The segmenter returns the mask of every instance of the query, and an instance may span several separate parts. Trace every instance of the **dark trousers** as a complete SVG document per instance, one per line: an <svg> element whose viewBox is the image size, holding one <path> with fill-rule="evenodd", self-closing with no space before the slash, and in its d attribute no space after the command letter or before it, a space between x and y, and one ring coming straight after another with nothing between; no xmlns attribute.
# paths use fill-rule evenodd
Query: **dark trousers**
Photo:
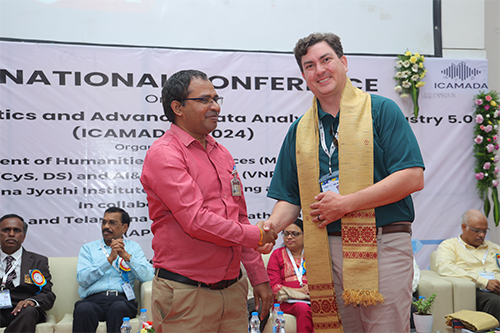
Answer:
<svg viewBox="0 0 500 333"><path fill-rule="evenodd" d="M488 313L495 317L500 322L500 295L496 294L492 292L487 292L476 289L476 310Z"/></svg>
<svg viewBox="0 0 500 333"><path fill-rule="evenodd" d="M115 332L119 333L122 322L124 317L134 318L136 316L138 303L135 301L128 301L123 293L116 296L113 294L108 296L104 293L98 293L89 296L75 303L75 307L73 315L73 333L86 332L95 332L100 321L106 321L106 328L107 332Z"/></svg>
<svg viewBox="0 0 500 333"><path fill-rule="evenodd" d="M27 308L22 308L21 312L19 312L15 317L11 312L13 311L14 307L6 309L1 309L0 312L1 314L0 327L6 327L5 332L22 332L24 333L35 332L35 328L37 323L45 321L45 315L42 311L37 308L30 306L25 307Z"/></svg>

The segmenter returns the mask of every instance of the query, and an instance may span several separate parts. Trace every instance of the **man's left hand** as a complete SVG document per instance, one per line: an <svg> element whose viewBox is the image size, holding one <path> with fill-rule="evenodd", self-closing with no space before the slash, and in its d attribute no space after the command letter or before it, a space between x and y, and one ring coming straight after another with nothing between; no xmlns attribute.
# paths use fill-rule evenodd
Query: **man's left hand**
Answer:
<svg viewBox="0 0 500 333"><path fill-rule="evenodd" d="M19 302L18 302L16 306L11 313L15 316L24 308L25 308L28 306L34 306L36 305L35 302L34 302L30 300L23 300Z"/></svg>
<svg viewBox="0 0 500 333"><path fill-rule="evenodd" d="M310 215L315 217L312 221L319 224L318 225L319 228L324 228L329 224L341 218L349 212L349 211L345 204L345 197L337 193L331 191L327 191L319 194L314 198L318 201L310 205L311 210Z"/></svg>
<svg viewBox="0 0 500 333"><path fill-rule="evenodd" d="M500 280L490 279L487 284L486 289L491 291L492 292L496 294L500 294Z"/></svg>
<svg viewBox="0 0 500 333"><path fill-rule="evenodd" d="M257 285L253 287L255 307L257 311L261 302L262 302L262 307L260 315L260 319L263 320L268 314L271 307L273 303L273 299L274 299L272 290L268 281Z"/></svg>

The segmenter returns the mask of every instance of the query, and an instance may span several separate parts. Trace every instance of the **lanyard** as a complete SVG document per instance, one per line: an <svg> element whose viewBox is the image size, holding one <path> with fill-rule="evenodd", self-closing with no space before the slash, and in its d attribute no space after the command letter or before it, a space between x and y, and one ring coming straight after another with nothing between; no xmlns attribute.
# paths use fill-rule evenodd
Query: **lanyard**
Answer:
<svg viewBox="0 0 500 333"><path fill-rule="evenodd" d="M8 275L10 275L17 267L20 263L20 259L16 259L15 263L13 263L9 271L7 272L5 272L5 268L3 265L3 260L1 263L2 267L4 267L4 275L2 278L2 283L1 288L4 289Z"/></svg>
<svg viewBox="0 0 500 333"><path fill-rule="evenodd" d="M117 271L125 282L129 282L128 275L126 276L123 275L121 270L117 267L118 263L121 258L118 256L116 261L111 264L113 268ZM107 252L103 244L103 242L101 239L100 245L103 252L107 258L108 258L110 254Z"/></svg>
<svg viewBox="0 0 500 333"><path fill-rule="evenodd" d="M287 247L286 249L287 253L291 262L293 266L294 271L297 277L300 286L304 286L303 285L302 279L303 275L302 269L298 269L294 258L291 252ZM302 268L303 264L303 258L304 250L303 248L301 255L300 268Z"/></svg>
<svg viewBox="0 0 500 333"><path fill-rule="evenodd" d="M463 242L460 238L460 235L459 238L459 242L462 246L465 249L474 257L478 260L482 262L483 266L483 268L486 272L485 266L484 268L485 263L489 250L487 249L484 255L482 260L481 260L478 258L468 249L467 248Z"/></svg>
<svg viewBox="0 0 500 333"><path fill-rule="evenodd" d="M335 151L336 147L333 139L330 147L329 151L326 146L326 141L324 127L321 120L318 120L318 124L320 136L321 144L323 150L327 155L329 158L328 162L329 164L329 173L332 174L331 158L333 154ZM334 132L336 133L331 133L335 136L334 137L338 139L338 131Z"/></svg>

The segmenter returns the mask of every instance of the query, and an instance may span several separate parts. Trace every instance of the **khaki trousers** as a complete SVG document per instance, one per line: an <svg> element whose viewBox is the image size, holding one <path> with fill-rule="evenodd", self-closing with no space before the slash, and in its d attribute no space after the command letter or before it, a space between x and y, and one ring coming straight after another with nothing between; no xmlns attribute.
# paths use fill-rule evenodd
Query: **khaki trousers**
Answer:
<svg viewBox="0 0 500 333"><path fill-rule="evenodd" d="M171 332L175 333L184 332L194 333L217 332L224 332L231 333L248 331L247 296L248 290L248 281L245 275L230 287L220 290L214 290L180 283L155 276L153 280L152 301L152 311L154 327L157 333Z"/></svg>
<svg viewBox="0 0 500 333"><path fill-rule="evenodd" d="M343 291L343 279L342 240L340 236L329 236L330 248L333 265L333 276L337 300L345 333L361 333L366 332L373 333L377 332L384 333L399 333L410 332L410 313L412 297L413 255L411 243L411 235L407 233L394 233L380 235L380 227L377 239L379 274L379 291L385 298L385 303L374 306L362 307L345 306L341 296Z"/></svg>

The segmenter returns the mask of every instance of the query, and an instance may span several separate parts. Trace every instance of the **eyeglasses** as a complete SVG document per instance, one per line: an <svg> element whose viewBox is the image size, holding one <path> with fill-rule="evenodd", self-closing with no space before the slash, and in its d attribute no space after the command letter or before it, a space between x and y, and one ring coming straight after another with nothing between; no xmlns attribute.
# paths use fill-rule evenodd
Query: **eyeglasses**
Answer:
<svg viewBox="0 0 500 333"><path fill-rule="evenodd" d="M293 237L297 237L304 233L303 232L293 231L283 231L283 236L286 237L292 236Z"/></svg>
<svg viewBox="0 0 500 333"><path fill-rule="evenodd" d="M114 220L109 220L101 219L100 223L101 223L102 226L106 226L104 225L108 224L112 227L114 227L120 224L121 224L121 222Z"/></svg>
<svg viewBox="0 0 500 333"><path fill-rule="evenodd" d="M466 223L464 223L468 228L477 234L481 234L482 233L487 234L490 229L491 228L484 229L480 229L474 228L470 226Z"/></svg>
<svg viewBox="0 0 500 333"><path fill-rule="evenodd" d="M205 106L210 104L210 105L214 102L218 104L218 105L222 105L223 103L223 97L217 96L214 97L208 96L204 97L192 98L186 98L181 101L190 100L192 100L201 102Z"/></svg>

